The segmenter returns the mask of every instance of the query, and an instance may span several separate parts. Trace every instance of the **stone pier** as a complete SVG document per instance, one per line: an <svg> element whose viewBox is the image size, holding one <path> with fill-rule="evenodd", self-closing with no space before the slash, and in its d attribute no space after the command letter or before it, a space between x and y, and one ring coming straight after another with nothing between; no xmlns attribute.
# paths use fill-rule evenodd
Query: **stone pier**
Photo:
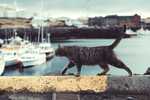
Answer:
<svg viewBox="0 0 150 100"><path fill-rule="evenodd" d="M135 76L131 77L125 76L83 76L79 77L69 76L38 76L12 77L2 76L4 77L0 77L0 100L150 100L150 76Z"/></svg>

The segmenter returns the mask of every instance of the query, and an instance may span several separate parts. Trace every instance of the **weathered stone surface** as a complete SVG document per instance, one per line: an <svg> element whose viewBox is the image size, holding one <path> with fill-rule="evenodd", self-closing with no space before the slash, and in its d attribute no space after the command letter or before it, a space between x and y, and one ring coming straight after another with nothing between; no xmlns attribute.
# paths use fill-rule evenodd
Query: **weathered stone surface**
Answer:
<svg viewBox="0 0 150 100"><path fill-rule="evenodd" d="M52 96L54 96L53 99L54 100L80 100L80 94L74 93L56 93Z"/></svg>
<svg viewBox="0 0 150 100"><path fill-rule="evenodd" d="M108 77L107 91L110 92L115 93L115 92L124 94L128 93L126 94L150 94L150 76L134 76L130 77L124 76L110 76L112 77Z"/></svg>
<svg viewBox="0 0 150 100"><path fill-rule="evenodd" d="M84 76L80 77L68 76L45 76L35 77L37 76L31 77L9 77L3 76L5 77L0 77L0 91L11 92L37 92L41 93L46 92L85 92L83 91L90 92L104 92L106 90L107 84L107 78L106 76L98 77L91 76L88 77Z"/></svg>
<svg viewBox="0 0 150 100"><path fill-rule="evenodd" d="M38 93L6 93L8 94L4 93L6 94L1 94L0 96L0 100L52 100L52 93L46 93L42 94Z"/></svg>
<svg viewBox="0 0 150 100"><path fill-rule="evenodd" d="M149 95L150 93L150 76L135 76L131 77L123 76L108 76L110 77L104 76L83 76L79 77L69 76L43 76L21 77L11 77L3 76L5 77L0 77L0 92L31 92L35 93L58 92L77 92L84 93L82 92L93 93L105 93L103 92L112 93L117 93L124 94L128 93L133 94L145 94L145 93Z"/></svg>
<svg viewBox="0 0 150 100"><path fill-rule="evenodd" d="M89 94L85 93L87 94L81 94L80 96L80 100L149 100L149 96L147 95L127 95L113 94Z"/></svg>
<svg viewBox="0 0 150 100"><path fill-rule="evenodd" d="M131 77L123 76L108 76L110 77L104 76L83 76L79 77L69 76L41 76L35 77L37 76L31 77L9 77L3 76L5 77L0 77L0 100L149 100L150 94L150 76L135 76Z"/></svg>

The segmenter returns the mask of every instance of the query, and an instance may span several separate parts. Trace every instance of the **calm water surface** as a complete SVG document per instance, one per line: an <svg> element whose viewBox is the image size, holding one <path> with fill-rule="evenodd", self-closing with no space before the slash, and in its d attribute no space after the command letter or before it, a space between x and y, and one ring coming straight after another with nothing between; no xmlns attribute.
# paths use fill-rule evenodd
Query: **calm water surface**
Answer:
<svg viewBox="0 0 150 100"><path fill-rule="evenodd" d="M139 74L143 74L150 65L150 32L147 34L143 35L139 35L139 36L126 39L123 39L119 45L114 49L117 55L133 72L134 73ZM46 75L53 75L60 72L68 61L68 59L64 57L54 57L53 59L42 65L36 66L29 68L24 69L24 72L21 73L17 70L5 70L4 76L23 76L27 75L31 76ZM83 39L73 40L73 39L65 42L61 42L62 45L72 45L87 46L91 47L95 46L108 45L110 44L115 40L111 39ZM95 75L103 70L98 66L83 66L82 69L82 75ZM110 66L110 70L108 74L119 75L127 75L129 74L125 71L121 69L118 69L114 67ZM76 73L76 68L73 68L69 70L68 73ZM54 43L51 45L56 49L59 43Z"/></svg>

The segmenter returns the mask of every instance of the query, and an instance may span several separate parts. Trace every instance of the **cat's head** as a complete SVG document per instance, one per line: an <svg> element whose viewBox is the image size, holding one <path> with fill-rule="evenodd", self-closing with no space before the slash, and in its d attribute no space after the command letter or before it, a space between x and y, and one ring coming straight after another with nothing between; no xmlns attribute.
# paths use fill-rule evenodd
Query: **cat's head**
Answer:
<svg viewBox="0 0 150 100"><path fill-rule="evenodd" d="M58 56L65 56L66 52L65 47L60 45L59 45L57 49L55 51L55 55Z"/></svg>

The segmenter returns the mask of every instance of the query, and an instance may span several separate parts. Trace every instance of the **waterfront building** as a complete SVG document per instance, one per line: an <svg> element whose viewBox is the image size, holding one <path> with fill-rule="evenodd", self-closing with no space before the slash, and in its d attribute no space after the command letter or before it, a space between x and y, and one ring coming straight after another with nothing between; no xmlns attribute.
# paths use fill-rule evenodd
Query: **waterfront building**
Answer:
<svg viewBox="0 0 150 100"><path fill-rule="evenodd" d="M65 21L63 20L47 20L48 26L49 27L64 27L65 25Z"/></svg>
<svg viewBox="0 0 150 100"><path fill-rule="evenodd" d="M104 22L104 17L96 17L92 18L89 18L88 21L88 25L91 26L103 26Z"/></svg>
<svg viewBox="0 0 150 100"><path fill-rule="evenodd" d="M150 26L150 17L147 18L143 19L142 19L141 23L142 27L146 29L147 27L149 30Z"/></svg>
<svg viewBox="0 0 150 100"><path fill-rule="evenodd" d="M119 19L119 26L121 26L125 25L130 28L133 27L139 27L141 22L141 17L139 15L135 14L134 16L120 16Z"/></svg>
<svg viewBox="0 0 150 100"><path fill-rule="evenodd" d="M121 27L125 25L130 28L135 27L139 27L141 22L141 17L138 15L136 14L132 16L124 16L112 15L104 17L99 16L101 17L99 17L89 18L88 23L89 26L98 26L105 27L103 26L108 27L113 27L111 26L115 27L113 26L117 27Z"/></svg>
<svg viewBox="0 0 150 100"><path fill-rule="evenodd" d="M111 15L113 16L106 16L104 19L104 24L102 24L108 27L115 26L119 24L119 16L115 15Z"/></svg>

